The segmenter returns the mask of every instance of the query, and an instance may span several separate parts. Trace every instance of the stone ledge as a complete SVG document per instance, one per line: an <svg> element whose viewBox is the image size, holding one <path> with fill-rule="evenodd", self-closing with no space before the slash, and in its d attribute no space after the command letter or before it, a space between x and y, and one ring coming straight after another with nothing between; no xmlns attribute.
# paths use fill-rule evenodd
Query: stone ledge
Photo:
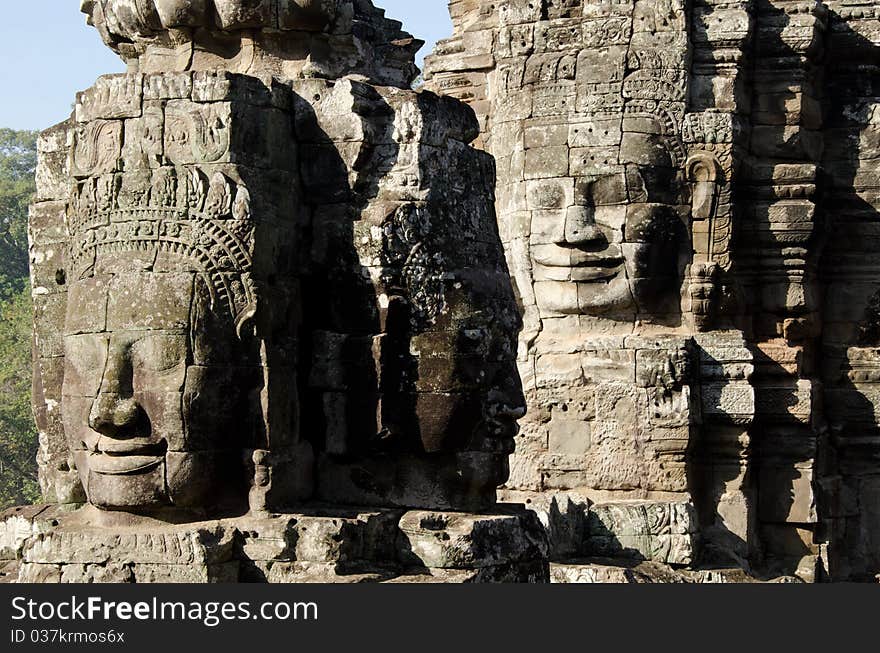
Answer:
<svg viewBox="0 0 880 653"><path fill-rule="evenodd" d="M551 583L558 584L753 584L764 583L783 584L804 582L798 578L787 576L769 579L760 579L750 575L744 570L737 568L681 570L657 562L635 562L627 564L618 560L594 559L561 563L551 563L550 568Z"/></svg>
<svg viewBox="0 0 880 653"><path fill-rule="evenodd" d="M699 556L700 542L695 508L690 501L681 499L649 500L612 500L605 498L598 502L581 492L570 491L555 493L510 493L511 498L526 502L528 508L534 512L548 533L551 560L562 561L578 557L604 557L623 560L645 561L667 565L686 566L693 564Z"/></svg>
<svg viewBox="0 0 880 653"><path fill-rule="evenodd" d="M175 525L152 519L126 516L111 527L106 521L108 515L90 507L67 513L46 506L6 512L0 522L7 559L0 567L0 582L57 583L218 583L241 582L302 583L413 582L503 582L536 583L549 581L547 536L536 515L518 506L499 506L495 512L485 514L313 507L300 513L268 516L248 515L237 518Z"/></svg>

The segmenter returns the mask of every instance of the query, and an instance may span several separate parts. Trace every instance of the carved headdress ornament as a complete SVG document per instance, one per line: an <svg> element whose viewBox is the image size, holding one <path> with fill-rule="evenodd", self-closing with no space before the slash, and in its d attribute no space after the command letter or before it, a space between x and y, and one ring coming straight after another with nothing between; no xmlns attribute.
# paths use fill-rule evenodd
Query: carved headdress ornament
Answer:
<svg viewBox="0 0 880 653"><path fill-rule="evenodd" d="M239 336L256 311L256 297L251 276L252 260L248 243L254 238L250 195L244 185L234 183L221 172L215 172L210 179L198 168L188 169L188 179L178 180L174 168L163 168L159 170L89 178L76 184L71 200L67 221L70 272L78 279L90 274L99 255L132 252L164 253L185 261L203 274L208 286L214 310L228 312Z"/></svg>

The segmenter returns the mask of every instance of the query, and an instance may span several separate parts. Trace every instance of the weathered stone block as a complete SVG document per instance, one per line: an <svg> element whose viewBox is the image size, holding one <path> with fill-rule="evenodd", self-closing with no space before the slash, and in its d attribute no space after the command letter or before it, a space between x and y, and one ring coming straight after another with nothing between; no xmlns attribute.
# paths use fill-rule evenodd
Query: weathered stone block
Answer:
<svg viewBox="0 0 880 653"><path fill-rule="evenodd" d="M536 149L526 150L524 173L526 179L537 179L559 177L567 175L569 171L569 151L567 146L552 146Z"/></svg>
<svg viewBox="0 0 880 653"><path fill-rule="evenodd" d="M697 527L696 514L693 506L687 503L664 503L633 502L629 503L599 504L592 507L587 521L584 548L584 554L608 557L626 557L678 565L687 565L693 562L696 556L696 539Z"/></svg>
<svg viewBox="0 0 880 653"><path fill-rule="evenodd" d="M404 560L431 568L452 569L467 569L492 567L514 562L545 557L548 546L545 533L533 512L512 512L509 516L490 516L484 517L424 512L411 512L404 515L400 523Z"/></svg>

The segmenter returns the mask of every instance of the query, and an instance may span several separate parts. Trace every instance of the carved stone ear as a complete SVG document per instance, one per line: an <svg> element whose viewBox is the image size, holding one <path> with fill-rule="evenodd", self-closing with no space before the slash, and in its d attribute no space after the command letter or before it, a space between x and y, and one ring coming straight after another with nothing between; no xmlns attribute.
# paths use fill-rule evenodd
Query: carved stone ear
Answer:
<svg viewBox="0 0 880 653"><path fill-rule="evenodd" d="M709 219L714 216L717 203L719 188L723 175L722 167L714 154L707 152L699 152L690 156L686 164L686 171L687 179L691 187L691 195L692 215L693 219L702 220Z"/></svg>
<svg viewBox="0 0 880 653"><path fill-rule="evenodd" d="M690 301L689 310L693 317L695 327L699 331L711 330L717 301L719 265L728 262L731 228L729 216L718 217L717 213L719 197L723 180L723 169L714 153L701 151L690 155L685 166L685 174L691 190L691 212L694 260L687 275L688 297Z"/></svg>
<svg viewBox="0 0 880 653"><path fill-rule="evenodd" d="M255 303L247 306L240 314L236 316L235 323L236 334L239 340L242 341L256 336L256 323L257 307Z"/></svg>

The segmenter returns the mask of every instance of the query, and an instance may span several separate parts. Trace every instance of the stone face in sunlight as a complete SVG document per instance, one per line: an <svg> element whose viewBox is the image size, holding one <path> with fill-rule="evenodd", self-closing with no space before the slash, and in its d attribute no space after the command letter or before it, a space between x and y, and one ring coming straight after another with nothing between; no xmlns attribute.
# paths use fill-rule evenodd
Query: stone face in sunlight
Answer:
<svg viewBox="0 0 880 653"><path fill-rule="evenodd" d="M869 169L875 158L877 49L876 2L701 2L697 6L678 0L500 2L457 0L449 4L456 31L426 59L426 88L467 101L476 111L483 132L477 143L497 159L497 218L526 323L520 338L520 367L529 406L511 463L510 493L542 505L570 491L629 516L642 509L628 501L671 499L696 509L699 537L661 548L631 518L583 522L582 509L550 524L570 553L585 550L565 539L589 522L606 529L581 541L608 538L614 555L663 562L702 550L707 562L750 562L767 573L796 573L806 579L873 578L880 570L875 483L880 408L873 382L879 270L866 239L879 207ZM674 528L682 511L664 512ZM577 578L572 567L557 577ZM583 578L614 575L585 572Z"/></svg>

